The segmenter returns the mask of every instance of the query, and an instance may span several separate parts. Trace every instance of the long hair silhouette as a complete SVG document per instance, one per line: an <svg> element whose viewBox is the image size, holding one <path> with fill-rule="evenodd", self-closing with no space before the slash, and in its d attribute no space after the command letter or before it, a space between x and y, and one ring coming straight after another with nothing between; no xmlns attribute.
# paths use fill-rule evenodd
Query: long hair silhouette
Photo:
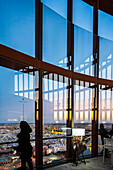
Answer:
<svg viewBox="0 0 113 170"><path fill-rule="evenodd" d="M32 158L32 147L30 141L30 134L32 131L31 127L29 125L26 121L21 121L20 124L20 130L21 128L20 134L19 132L17 136L18 140L17 139L19 146L18 145L18 150L21 154L20 153L21 163L21 169L24 170L26 169L26 163L28 163L29 169L32 170L33 168L32 161L31 156Z"/></svg>

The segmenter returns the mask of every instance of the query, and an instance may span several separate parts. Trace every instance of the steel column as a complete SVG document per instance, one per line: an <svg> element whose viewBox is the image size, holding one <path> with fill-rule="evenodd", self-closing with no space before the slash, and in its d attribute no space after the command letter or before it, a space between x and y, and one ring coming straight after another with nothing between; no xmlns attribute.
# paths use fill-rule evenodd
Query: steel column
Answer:
<svg viewBox="0 0 113 170"><path fill-rule="evenodd" d="M92 154L93 156L97 156L98 154L98 120L99 104L99 84L95 84L97 85L92 89ZM94 73L94 77L99 77L99 45L98 28L98 14L99 4L99 0L96 0L93 6L93 57Z"/></svg>
<svg viewBox="0 0 113 170"><path fill-rule="evenodd" d="M68 60L67 64L68 70L73 71L74 71L74 27L72 23L73 7L73 0L67 0L67 62ZM68 127L72 128L74 125L74 120L73 122L74 118L73 119L74 111L74 84L73 79L68 79L68 103L67 101L68 105L68 110L67 108L68 114L67 127ZM73 145L72 141L73 143L72 139L68 138L67 141L67 159L72 158Z"/></svg>
<svg viewBox="0 0 113 170"><path fill-rule="evenodd" d="M43 130L42 132L43 126L42 128L43 124L43 111L42 107L43 103L42 96L42 72L43 71L39 70L39 98L38 103L37 103L36 102L36 107L37 109L37 104L38 104L38 109L39 110L35 109L36 110L35 119L35 136L36 140L35 144L36 152L36 169L42 169L43 165L43 143L42 138ZM36 58L42 61L42 7L41 0L35 0L35 58Z"/></svg>

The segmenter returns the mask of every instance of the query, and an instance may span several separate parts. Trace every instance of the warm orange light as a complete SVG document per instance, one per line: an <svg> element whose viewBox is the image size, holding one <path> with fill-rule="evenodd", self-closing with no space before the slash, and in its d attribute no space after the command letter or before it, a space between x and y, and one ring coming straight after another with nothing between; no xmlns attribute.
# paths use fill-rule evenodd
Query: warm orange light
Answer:
<svg viewBox="0 0 113 170"><path fill-rule="evenodd" d="M68 111L64 111L64 120L68 120Z"/></svg>
<svg viewBox="0 0 113 170"><path fill-rule="evenodd" d="M36 120L39 120L39 111L36 111Z"/></svg>
<svg viewBox="0 0 113 170"><path fill-rule="evenodd" d="M68 111L66 111L66 120L68 120Z"/></svg>
<svg viewBox="0 0 113 170"><path fill-rule="evenodd" d="M94 120L94 111L92 109L92 120Z"/></svg>
<svg viewBox="0 0 113 170"><path fill-rule="evenodd" d="M72 119L72 111L68 112L70 113L69 118L71 122Z"/></svg>
<svg viewBox="0 0 113 170"><path fill-rule="evenodd" d="M95 120L97 120L97 110L95 110Z"/></svg>

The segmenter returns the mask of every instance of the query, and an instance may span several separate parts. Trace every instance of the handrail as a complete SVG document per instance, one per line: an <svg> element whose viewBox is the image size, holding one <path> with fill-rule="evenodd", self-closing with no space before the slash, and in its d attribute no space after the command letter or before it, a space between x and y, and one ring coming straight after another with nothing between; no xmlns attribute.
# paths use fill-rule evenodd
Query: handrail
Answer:
<svg viewBox="0 0 113 170"><path fill-rule="evenodd" d="M42 140L47 140L56 139L69 138L74 138L71 136L64 136L60 137L56 137L48 138L37 139L41 141ZM6 144L17 143L19 142L17 141L14 141L10 142L6 142L0 143L0 145ZM29 141L36 141L36 139L32 139Z"/></svg>

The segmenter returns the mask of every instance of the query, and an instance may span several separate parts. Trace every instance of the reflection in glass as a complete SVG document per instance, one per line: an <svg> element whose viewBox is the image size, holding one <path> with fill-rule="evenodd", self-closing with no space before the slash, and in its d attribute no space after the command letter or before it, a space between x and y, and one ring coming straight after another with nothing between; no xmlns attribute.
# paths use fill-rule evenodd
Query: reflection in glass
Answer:
<svg viewBox="0 0 113 170"><path fill-rule="evenodd" d="M73 0L73 24L74 24L88 31L93 32L93 7L89 5L81 0Z"/></svg>
<svg viewBox="0 0 113 170"><path fill-rule="evenodd" d="M113 53L113 47L112 49L113 45L113 41L108 40L101 37L99 39L99 77L102 78L112 80L113 78L113 73L112 75L113 69L112 71L113 67L113 63L112 61Z"/></svg>
<svg viewBox="0 0 113 170"><path fill-rule="evenodd" d="M41 0L41 1L44 5L48 7L52 10L61 15L62 17L67 18L67 0Z"/></svg>
<svg viewBox="0 0 113 170"><path fill-rule="evenodd" d="M113 40L113 32L112 28L113 26L113 16L110 15L100 10L99 9L98 16L99 19L98 26L99 24L98 28L99 26L98 31L99 29L98 33L100 37L102 37L106 38L110 40Z"/></svg>
<svg viewBox="0 0 113 170"><path fill-rule="evenodd" d="M0 43L14 49L22 52L31 56L34 56L35 54L35 43L34 45L35 39L35 0L27 0L27 4L25 0L19 1L12 0L8 1L0 0L0 20L1 24L0 29Z"/></svg>
<svg viewBox="0 0 113 170"><path fill-rule="evenodd" d="M85 83L81 81L79 82L76 81L76 84L74 86L74 127L77 128L84 128L85 130L85 135L82 140L82 144L86 146L86 148L83 153L85 155L90 155L91 153L92 145L91 147L92 143L91 141L92 127L92 119L91 115L92 111L92 89L87 87L89 86L87 82L85 82ZM82 86L78 86L79 83ZM84 87L84 84L86 84L86 87ZM77 138L80 140L81 140L78 136Z"/></svg>
<svg viewBox="0 0 113 170"><path fill-rule="evenodd" d="M47 7L43 5L43 61L45 61L58 66L60 67L67 68L67 63L65 59L67 58L67 22L62 16L58 15L58 14Z"/></svg>
<svg viewBox="0 0 113 170"><path fill-rule="evenodd" d="M92 61L93 59L93 34L75 25L74 26L74 71L80 73L88 75L94 76L93 73Z"/></svg>
<svg viewBox="0 0 113 170"><path fill-rule="evenodd" d="M36 77L32 76L31 82L28 81L30 77L31 76L27 73L23 73L18 71L11 70L3 67L0 67L0 102L0 143L17 141L17 134L19 133L20 129L19 125L20 121L24 120L27 121L32 129L32 132L30 138L31 140L35 138L35 99L34 94L35 90L34 83L34 78ZM17 143L8 143L10 144L6 144L0 145L0 150L1 154L0 159L0 169L12 169L15 167L20 167L21 163L16 151L16 150L13 148L17 146ZM36 143L32 142L33 150L34 152L35 148L35 144ZM33 160L33 164L35 165L35 156L31 159ZM30 89L30 82L32 85L32 89Z"/></svg>

